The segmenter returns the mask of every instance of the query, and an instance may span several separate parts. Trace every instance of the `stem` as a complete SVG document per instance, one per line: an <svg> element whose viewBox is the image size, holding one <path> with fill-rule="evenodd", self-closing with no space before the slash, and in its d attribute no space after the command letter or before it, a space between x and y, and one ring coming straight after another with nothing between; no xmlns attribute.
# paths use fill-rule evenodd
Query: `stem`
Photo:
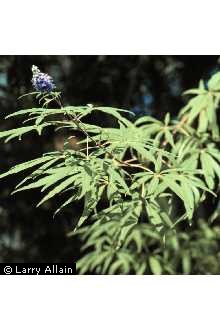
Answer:
<svg viewBox="0 0 220 330"><path fill-rule="evenodd" d="M173 128L173 136L175 136L178 130L179 129L183 126L187 119L187 115L185 115ZM167 147L165 146L169 143L168 142L165 138L164 141L162 143L162 147Z"/></svg>
<svg viewBox="0 0 220 330"><path fill-rule="evenodd" d="M78 117L74 114L72 115L66 114L66 116L72 121L73 119L73 121L79 130L80 131L86 135L87 139L87 144L89 139L91 141L96 145L96 147L102 148L105 152L107 154L113 159L123 166L130 167L134 167L143 169L149 171L147 168L139 164L130 164L129 162L118 160L120 159L115 158L114 154L113 154L105 149L103 146L90 136L84 128L79 125L85 126L84 125ZM62 102L60 98L60 96L57 97L56 100L61 109L63 108ZM88 152L88 148L87 146L87 150Z"/></svg>
<svg viewBox="0 0 220 330"><path fill-rule="evenodd" d="M87 136L86 147L87 160L89 159L89 155L88 144L88 140L89 142L88 138Z"/></svg>
<svg viewBox="0 0 220 330"><path fill-rule="evenodd" d="M187 119L187 115L185 115L178 124L177 123L173 132L174 136L176 134L178 129L182 127L180 126L184 126L183 125Z"/></svg>

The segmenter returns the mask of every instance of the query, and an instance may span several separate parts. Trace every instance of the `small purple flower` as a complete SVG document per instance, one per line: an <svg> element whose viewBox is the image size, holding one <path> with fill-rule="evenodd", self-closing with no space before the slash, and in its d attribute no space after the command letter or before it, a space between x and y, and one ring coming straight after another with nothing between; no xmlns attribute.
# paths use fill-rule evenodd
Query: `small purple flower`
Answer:
<svg viewBox="0 0 220 330"><path fill-rule="evenodd" d="M33 77L31 81L33 86L37 92L45 92L49 93L53 91L56 87L53 81L52 77L51 77L47 74L43 73L39 70L37 66L33 65L32 67Z"/></svg>

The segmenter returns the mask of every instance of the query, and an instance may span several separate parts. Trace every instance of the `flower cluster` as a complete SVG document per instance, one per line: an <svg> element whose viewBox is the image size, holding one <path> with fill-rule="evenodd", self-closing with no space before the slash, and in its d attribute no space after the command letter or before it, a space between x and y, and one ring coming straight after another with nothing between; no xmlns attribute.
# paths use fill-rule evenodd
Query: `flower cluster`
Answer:
<svg viewBox="0 0 220 330"><path fill-rule="evenodd" d="M56 87L53 81L52 77L51 77L47 74L43 73L39 70L37 66L33 65L32 67L33 77L31 81L36 91L41 92L45 92L50 93Z"/></svg>

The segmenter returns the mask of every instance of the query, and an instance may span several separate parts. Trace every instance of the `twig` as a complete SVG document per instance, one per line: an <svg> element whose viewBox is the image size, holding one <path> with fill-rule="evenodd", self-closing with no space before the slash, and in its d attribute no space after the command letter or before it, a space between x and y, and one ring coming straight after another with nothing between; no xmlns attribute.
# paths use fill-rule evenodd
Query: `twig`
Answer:
<svg viewBox="0 0 220 330"><path fill-rule="evenodd" d="M71 115L70 114L66 114L66 116L72 121L73 119L73 121L79 130L80 131L87 136L87 141L90 139L96 146L97 147L102 148L105 152L107 154L122 166L131 167L133 168L134 167L143 169L148 171L150 170L146 168L139 164L131 164L127 161L122 161L116 158L115 158L114 154L113 154L105 149L103 146L90 136L84 128L79 125L85 126L84 125L81 121L75 114ZM63 107L62 102L60 98L60 96L59 95L56 99L58 104L61 108L62 109ZM88 152L88 147L87 150ZM129 161L131 161L130 159ZM87 155L88 157L88 154Z"/></svg>

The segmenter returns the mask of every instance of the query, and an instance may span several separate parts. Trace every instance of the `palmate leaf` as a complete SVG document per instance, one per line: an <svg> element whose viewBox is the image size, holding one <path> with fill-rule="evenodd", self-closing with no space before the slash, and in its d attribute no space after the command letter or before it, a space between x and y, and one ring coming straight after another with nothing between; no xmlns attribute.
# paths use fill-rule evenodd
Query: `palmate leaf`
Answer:
<svg viewBox="0 0 220 330"><path fill-rule="evenodd" d="M151 180L154 175L153 171L152 173L144 172L143 172L133 175L132 183L130 188L132 189L130 190L135 190L139 187L143 186L144 185L145 187L145 183L150 180Z"/></svg>
<svg viewBox="0 0 220 330"><path fill-rule="evenodd" d="M160 242L160 237L159 233L156 234L152 226L142 224L134 227L127 236L121 249L115 249L111 246L112 242L106 240L106 235L114 237L117 230L116 228L119 223L117 220L115 223L111 221L104 223L99 222L81 229L81 236L84 232L88 238L86 245L90 250L92 245L96 244L96 249L94 252L86 254L77 264L77 269L81 275L92 271L98 274L128 274L133 273L144 274L146 270L149 274L149 268L148 266L151 256L145 255L144 257L144 261L138 261L138 253L142 252L142 246L146 246L146 242L154 245L156 242ZM130 248L135 246L138 248L134 251L132 255L130 252ZM156 264L153 272L157 273L156 268ZM98 244L103 240L103 246ZM136 245L136 236L139 243ZM97 230L100 233L97 235Z"/></svg>
<svg viewBox="0 0 220 330"><path fill-rule="evenodd" d="M42 114L45 110L44 108L33 108L29 109L25 109L14 112L6 116L5 119L11 118L13 117L27 115L29 116L38 114L38 115Z"/></svg>
<svg viewBox="0 0 220 330"><path fill-rule="evenodd" d="M94 271L95 269L99 267L99 265L105 261L110 255L111 257L111 252L107 251L103 251L100 253L96 253L96 255L94 255L94 259L92 264L91 264L89 269L90 271Z"/></svg>
<svg viewBox="0 0 220 330"><path fill-rule="evenodd" d="M138 222L141 210L142 209L141 202L135 199L134 201L118 203L98 213L92 217L98 223L105 221L105 225L102 225L99 230L97 228L94 235L91 236L91 239L95 239L97 233L103 232L103 229L108 232L111 228L116 236L114 239L115 243L114 244L115 248L118 249L124 241L127 235Z"/></svg>
<svg viewBox="0 0 220 330"><path fill-rule="evenodd" d="M125 118L120 115L120 112L127 113L134 115L133 112L126 110L116 108L108 107L94 107L94 110L103 112L111 115L119 120L119 122L122 122L125 126L129 127L133 126L131 122Z"/></svg>
<svg viewBox="0 0 220 330"><path fill-rule="evenodd" d="M55 156L50 155L46 156L43 156L39 158L17 165L13 167L8 171L0 175L0 179L9 175L15 174L33 167L42 163L45 163L49 161L54 160L54 158L58 158Z"/></svg>
<svg viewBox="0 0 220 330"><path fill-rule="evenodd" d="M26 116L24 115L33 116L40 116L44 118L45 118L52 115L61 114L65 115L66 114L76 114L84 112L89 107L85 107L81 106L76 107L70 106L72 107L64 107L61 109L56 109L38 108L24 109L14 112L10 114L5 117L6 119L18 116Z"/></svg>
<svg viewBox="0 0 220 330"><path fill-rule="evenodd" d="M61 161L62 163L62 157L59 157L52 159L45 163L36 170L35 171L31 173L32 174L23 179L20 183L16 185L16 189L23 185L26 182L32 180L38 176L43 174L45 170L46 170L56 163Z"/></svg>
<svg viewBox="0 0 220 330"><path fill-rule="evenodd" d="M122 215L121 222L121 226L120 235L119 233L117 248L121 246L121 245L125 240L125 239L130 231L136 226L139 220L140 215L142 210L142 203L141 201L137 201L136 203L131 205L131 209L129 206L128 209Z"/></svg>
<svg viewBox="0 0 220 330"><path fill-rule="evenodd" d="M161 228L163 225L163 221L160 214L160 209L157 204L156 206L155 203L151 203L145 200L145 204L146 210L149 220L149 222L155 226L155 228L157 227Z"/></svg>
<svg viewBox="0 0 220 330"><path fill-rule="evenodd" d="M79 271L79 274L84 274L88 272L90 268L90 267L97 258L97 253L95 252L91 252L89 253L80 259L81 260L76 263L76 270Z"/></svg>
<svg viewBox="0 0 220 330"><path fill-rule="evenodd" d="M192 171L197 169L198 167L199 156L199 152L195 152L194 154L190 153L188 153L187 157L183 157L185 158L182 162L179 158L178 163L178 165L182 167L183 169L188 170L192 170Z"/></svg>
<svg viewBox="0 0 220 330"><path fill-rule="evenodd" d="M114 182L108 181L107 188L107 197L109 201L111 206L112 206L112 203L115 202L121 201L122 198L121 193Z"/></svg>
<svg viewBox="0 0 220 330"><path fill-rule="evenodd" d="M59 193L63 192L67 187L73 184L75 180L75 176L71 176L63 181L53 189L39 202L37 206L39 206L46 201L50 199Z"/></svg>
<svg viewBox="0 0 220 330"><path fill-rule="evenodd" d="M192 152L192 151L196 151L199 150L199 144L197 139L193 137L192 136L188 137L181 136L181 137L177 143L176 142L175 147L173 150L177 156L177 160L182 161L189 153L191 156Z"/></svg>
<svg viewBox="0 0 220 330"><path fill-rule="evenodd" d="M120 203L118 203L110 206L100 211L96 214L93 217L94 220L107 220L105 221L117 219L122 216L122 211L126 210L132 203L133 202L123 202L123 201Z"/></svg>
<svg viewBox="0 0 220 330"><path fill-rule="evenodd" d="M0 132L0 138L6 138L5 142L7 142L12 139L18 137L20 140L23 135L32 131L37 131L40 136L42 131L45 127L47 127L51 125L50 123L46 123L39 125L35 125L24 127L22 127L14 129L8 130L9 131Z"/></svg>
<svg viewBox="0 0 220 330"><path fill-rule="evenodd" d="M219 138L219 131L216 113L220 99L220 94L218 90L219 79L219 72L215 77L213 76L210 80L208 84L210 92L202 88L200 93L199 93L193 98L190 101L180 112L180 119L184 115L186 120L185 121L186 123L191 125L193 123L198 119L198 125L197 129L198 133L203 133L207 131L212 131L212 137L216 139Z"/></svg>
<svg viewBox="0 0 220 330"><path fill-rule="evenodd" d="M100 143L101 142L108 143L108 148L106 149L110 152L117 153L117 150L120 149L121 156L120 159L122 159L124 155L129 148L138 149L142 151L146 150L145 157L148 151L145 149L152 150L157 150L153 146L153 142L146 133L142 130L138 129L133 125L129 127L124 127L126 126L121 125L119 129L106 128L101 130L98 135L96 135L92 138ZM150 154L147 155L150 156Z"/></svg>
<svg viewBox="0 0 220 330"><path fill-rule="evenodd" d="M154 142L154 146L158 146L160 144L161 140L165 140L162 142L165 142L169 144L173 147L175 146L174 141L173 134L172 136L173 125L169 125L170 121L170 115L169 113L165 116L164 123L148 116L145 116L137 120L135 123L136 127L137 126L141 124L143 125L138 129L144 131L146 138L148 135L148 139L154 137L153 142Z"/></svg>
<svg viewBox="0 0 220 330"><path fill-rule="evenodd" d="M145 197L150 197L151 195L154 199L159 197L168 193L168 198L170 189L177 197L181 199L184 205L188 219L192 219L195 207L200 200L200 196L199 189L209 191L206 187L202 181L192 175L193 171L185 169L177 168L164 170L159 173L160 167L158 173L146 173L142 172L135 175L133 179L134 181L131 186L131 190L139 188L145 190ZM165 221L167 226L172 226L172 224L168 218L162 214L160 207L147 203L146 206L148 215L149 215L155 225L161 224Z"/></svg>
<svg viewBox="0 0 220 330"><path fill-rule="evenodd" d="M149 223L153 225L155 230L159 232L160 233L161 241L164 236L164 232L167 230L171 230L173 228L174 224L173 220L169 217L169 212L163 210L163 206L154 199L152 197L149 201L145 200L144 203Z"/></svg>
<svg viewBox="0 0 220 330"><path fill-rule="evenodd" d="M203 104L202 103L206 98L207 93L206 93L202 95L201 94L194 97L187 103L187 105L182 108L179 114L179 116L182 116L188 113L190 114L190 118L188 121L190 124L194 119L197 116L201 110Z"/></svg>
<svg viewBox="0 0 220 330"><path fill-rule="evenodd" d="M130 251L123 251L121 250L117 252L116 257L117 258L115 262L114 261L110 267L109 266L108 274L128 274L130 269L133 265L134 268L134 259L129 252Z"/></svg>
<svg viewBox="0 0 220 330"><path fill-rule="evenodd" d="M168 175L164 176L163 177L163 181L166 185L170 189L181 199L184 205L188 219L191 220L193 215L193 209L194 201L189 198L193 197L193 194L190 189L190 185L187 181L186 179L181 182L181 185L178 184L177 181L180 180L180 176Z"/></svg>
<svg viewBox="0 0 220 330"><path fill-rule="evenodd" d="M75 168L71 166L67 166L63 167L57 167L50 169L43 172L44 177L42 177L34 182L16 189L15 192L31 189L37 188L41 187L43 191L51 186L55 187L39 202L38 206L60 193L64 192L69 187L77 189L79 191L69 198L63 204L57 211L58 212L62 208L67 205L71 202L75 200L80 199L85 195L85 207L82 215L77 226L77 228L83 224L83 223L94 209L98 202L101 197L102 193L104 189L104 186L99 186L97 189L95 185L91 185L91 181L92 177L88 175L88 171L85 171L85 167L79 166ZM93 174L91 170L91 175ZM88 180L84 179L88 178ZM58 182L61 181L61 183Z"/></svg>
<svg viewBox="0 0 220 330"><path fill-rule="evenodd" d="M19 188L14 191L14 193L20 191L32 189L42 187L41 191L43 191L48 188L52 185L56 183L60 180L67 176L72 174L71 171L71 167L63 167L61 168L53 169L52 171L48 170L44 172L44 177L37 180L36 179L35 177L33 178L34 182L24 186L19 185Z"/></svg>
<svg viewBox="0 0 220 330"><path fill-rule="evenodd" d="M109 181L112 186L113 182L117 188L118 184L120 187L124 189L124 193L128 195L130 195L130 192L125 180L121 174L119 174L119 173L116 169L109 167L108 171L109 177Z"/></svg>
<svg viewBox="0 0 220 330"><path fill-rule="evenodd" d="M78 127L78 125L74 125L75 120L79 121L79 118L82 118L88 115L93 111L98 111L106 113L116 118L119 122L123 123L127 126L132 126L132 123L122 116L121 117L120 112L129 113L129 111L125 110L107 107L95 107L89 105L85 106L69 106L58 109L37 108L27 109L20 110L6 116L7 119L18 116L27 116L30 118L27 120L35 121L36 128L39 132L45 127L49 125L63 125L62 122L54 121L49 122L48 120L50 116L56 116L58 115L67 116L68 120L72 120L72 126ZM30 125L29 127L17 129L6 132L0 133L0 138L10 135L9 139L19 136L34 129L35 127L34 125L32 129ZM47 123L40 125L43 121L47 121ZM77 116L79 117L77 120Z"/></svg>
<svg viewBox="0 0 220 330"><path fill-rule="evenodd" d="M155 155L154 157L155 152L151 150L148 150L146 149L144 144L142 143L130 143L130 148L131 148L137 152L139 157L142 157L142 159L147 160L151 162L155 163L156 159L155 161Z"/></svg>

